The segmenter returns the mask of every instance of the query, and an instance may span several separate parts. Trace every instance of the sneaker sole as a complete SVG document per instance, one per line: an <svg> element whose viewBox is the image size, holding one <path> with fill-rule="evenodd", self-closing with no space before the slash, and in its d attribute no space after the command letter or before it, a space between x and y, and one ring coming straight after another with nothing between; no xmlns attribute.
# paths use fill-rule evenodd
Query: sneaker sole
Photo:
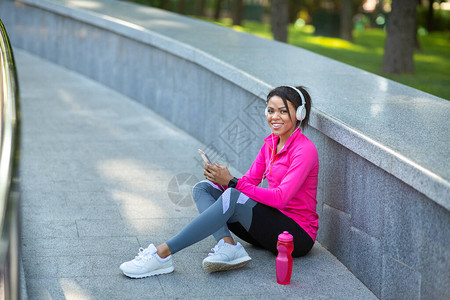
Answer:
<svg viewBox="0 0 450 300"><path fill-rule="evenodd" d="M163 269L159 269L152 272L141 274L132 274L124 272L122 273L125 275L130 278L137 279L144 278L152 276L166 274L170 273L174 271L174 267L173 266L168 268Z"/></svg>
<svg viewBox="0 0 450 300"><path fill-rule="evenodd" d="M240 258L240 259L229 262L213 262L207 261L203 262L203 267L206 272L210 273L214 272L225 271L240 268L244 266L249 262L252 260L249 256L247 256Z"/></svg>

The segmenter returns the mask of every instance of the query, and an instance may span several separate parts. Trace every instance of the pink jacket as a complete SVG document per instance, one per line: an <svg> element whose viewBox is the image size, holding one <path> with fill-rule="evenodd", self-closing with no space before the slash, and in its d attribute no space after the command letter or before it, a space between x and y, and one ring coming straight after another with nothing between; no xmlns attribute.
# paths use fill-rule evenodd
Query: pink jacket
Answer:
<svg viewBox="0 0 450 300"><path fill-rule="evenodd" d="M242 192L250 198L258 202L278 209L284 214L291 218L303 228L315 242L318 228L318 215L316 211L317 200L316 200L318 177L319 164L317 151L313 143L297 129L288 139L283 149L278 153L274 155L279 137L272 134L263 141L265 142L252 165L243 177L238 182L236 189ZM269 188L258 187L262 180L264 175L267 177Z"/></svg>

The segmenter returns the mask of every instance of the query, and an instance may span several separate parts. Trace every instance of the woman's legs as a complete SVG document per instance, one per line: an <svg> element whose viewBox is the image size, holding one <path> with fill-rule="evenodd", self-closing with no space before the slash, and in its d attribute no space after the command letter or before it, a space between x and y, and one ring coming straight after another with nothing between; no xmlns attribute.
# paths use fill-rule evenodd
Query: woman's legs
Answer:
<svg viewBox="0 0 450 300"><path fill-rule="evenodd" d="M219 238L231 238L226 225L227 221L233 229L238 229L236 234L248 241L276 253L276 243L278 234L287 229L294 237L294 249L293 256L301 256L310 251L314 242L303 229L291 219L283 214L278 210L261 204L249 198L244 194L233 188L229 188L214 201L210 198L203 197L213 204L206 208L207 200L201 201L200 206L202 213L185 227L182 231L165 243L156 247L152 244L146 249L141 248L135 259L121 264L120 268L127 277L138 278L173 272L172 259L170 255L203 239L212 234L218 233ZM210 271L226 270L243 266L251 259L240 244L233 246L220 241L214 249L213 254L204 259L203 264L205 270ZM224 261L223 254L229 258Z"/></svg>
<svg viewBox="0 0 450 300"><path fill-rule="evenodd" d="M182 231L168 241L166 243L170 249L171 253L175 253L203 239L212 234L217 234L215 239L220 239L224 237L231 236L226 225L227 221L234 222L238 222L248 230L250 227L252 219L252 210L256 203L255 201L249 198L244 194L233 188L229 188L218 197L210 206L206 208L202 206L202 213L185 227Z"/></svg>
<svg viewBox="0 0 450 300"><path fill-rule="evenodd" d="M223 238L232 238L226 226L227 221L238 222L248 229L251 223L252 215L252 209L256 202L250 199L242 193L234 189L230 188L223 192L214 202L214 197L207 197L203 194L204 201L200 201L200 205L202 213L185 227L182 231L165 243L156 247L151 243L148 248L141 248L137 256L132 260L121 264L120 268L125 275L132 278L140 278L162 274L166 274L173 271L172 258L170 255L203 239L212 234L216 234L222 240L215 246L211 255L204 259L203 264L204 269L208 272L227 270L243 266L251 260L244 248L240 244L232 245L225 243ZM206 208L209 201L213 204Z"/></svg>
<svg viewBox="0 0 450 300"><path fill-rule="evenodd" d="M222 195L224 191L220 189L217 185L208 180L203 180L195 185L192 192L195 203L200 214L210 207ZM217 241L223 238L225 242L234 245L235 243L226 224L217 231L213 235ZM157 247L157 252L160 257L164 258L172 254L172 253L167 243L163 243Z"/></svg>
<svg viewBox="0 0 450 300"><path fill-rule="evenodd" d="M199 182L193 187L192 194L198 210L200 214L210 206L222 195L223 191L217 186L209 180L204 180ZM225 225L217 231L213 235L218 242L222 238L224 238L226 242L234 244L234 241L231 237L231 235L226 225ZM157 252L160 257L164 258L172 254L172 253L166 242L157 247Z"/></svg>
<svg viewBox="0 0 450 300"><path fill-rule="evenodd" d="M212 205L216 202L216 201L224 192L217 186L209 180L205 180L196 184L193 188L192 194L198 210L200 214L202 213ZM220 229L213 234L214 238L218 241L225 237L231 237L230 231L226 225L223 225Z"/></svg>

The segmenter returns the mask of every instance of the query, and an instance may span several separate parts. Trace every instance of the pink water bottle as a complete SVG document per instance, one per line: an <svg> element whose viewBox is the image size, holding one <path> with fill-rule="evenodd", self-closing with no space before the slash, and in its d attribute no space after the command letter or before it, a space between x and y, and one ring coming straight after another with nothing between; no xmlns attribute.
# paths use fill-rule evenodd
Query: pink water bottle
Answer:
<svg viewBox="0 0 450 300"><path fill-rule="evenodd" d="M278 238L277 245L278 254L276 258L276 271L277 283L280 284L286 285L290 283L291 275L292 273L293 259L291 254L294 248L293 240L293 236L286 231L282 232L284 233L279 234Z"/></svg>

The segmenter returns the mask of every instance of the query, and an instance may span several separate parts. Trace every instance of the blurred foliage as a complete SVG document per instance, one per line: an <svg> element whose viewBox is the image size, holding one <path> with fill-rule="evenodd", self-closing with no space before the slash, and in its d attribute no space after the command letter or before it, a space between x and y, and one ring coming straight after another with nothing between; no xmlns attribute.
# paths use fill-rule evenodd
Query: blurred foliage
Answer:
<svg viewBox="0 0 450 300"><path fill-rule="evenodd" d="M382 73L381 69L383 60L386 33L383 29L385 23L389 18L389 13L383 12L374 14L357 12L362 1L358 0L353 1L355 12L355 30L353 31L354 41L348 42L337 38L316 36L314 27L308 24L312 23L312 16L315 11L327 11L335 14L340 8L340 0L289 0L292 13L290 17L289 33L288 40L290 44L297 46L365 70L446 99L450 100L450 40L450 12L437 9L433 10L433 29L437 32L429 32L425 29L428 7L423 5L418 5L418 35L421 51L414 54L415 73L406 75L389 75ZM244 13L244 17L259 21L244 20L241 26L233 26L231 18L220 18L220 21L213 21L204 17L200 17L204 20L263 37L272 39L270 24L259 22L270 12L268 7L261 8L258 3L262 3L265 1L248 0L246 8L253 11ZM209 12L210 17L216 6L218 0L183 0L184 13L198 16L200 6L204 5ZM125 0L179 12L181 0ZM223 15L228 16L231 0L221 0ZM391 1L384 0L385 5ZM377 25L378 29L369 27Z"/></svg>
<svg viewBox="0 0 450 300"><path fill-rule="evenodd" d="M234 0L122 0L136 3L168 10L179 13L199 16L204 15L212 18L213 11L216 9L219 1L221 4L220 8L222 17L230 17L232 3ZM289 23L295 23L300 17L308 24L313 24L313 14L324 14L332 18L335 14L339 15L341 10L341 0L289 0ZM353 13L354 19L359 25L377 27L376 20L379 16L383 19L378 27L383 27L385 23L383 20L388 18L389 13L385 11L363 12L361 7L365 0L352 0ZM267 18L270 14L270 0L244 0L244 19L258 21L267 21ZM450 11L438 9L433 9L433 30L439 31L450 30ZM427 28L427 16L429 7L421 1L417 8L418 14L418 24L419 28ZM385 4L390 4L391 0L383 0ZM442 2L442 0L436 0L433 2Z"/></svg>
<svg viewBox="0 0 450 300"><path fill-rule="evenodd" d="M354 30L354 41L350 42L337 38L318 36L314 36L314 27L310 25L298 26L291 24L289 28L289 43L336 60L393 80L448 100L450 100L450 60L450 37L448 32L432 32L418 37L423 50L414 54L415 73L404 75L385 75L381 70L383 59L386 32L381 29ZM244 21L242 26L232 26L230 19L221 19L217 24L234 28L236 30L247 32L266 38L271 39L272 37L269 25L251 21Z"/></svg>
<svg viewBox="0 0 450 300"><path fill-rule="evenodd" d="M432 94L445 99L450 100L450 90L448 87L450 84L450 42L448 33L437 32L423 36L419 36L419 41L422 47L422 51L414 54L414 62L415 70L414 74L396 75L392 75L384 74L381 70L383 60L384 46L386 35L385 31L378 29L369 29L362 31L355 31L353 44L336 38L320 37L314 36L301 30L290 30L290 43L331 58L379 75Z"/></svg>
<svg viewBox="0 0 450 300"><path fill-rule="evenodd" d="M443 30L449 31L450 29L450 11L446 10L438 9L434 9L433 12L433 19L432 30L435 31L445 31ZM422 6L418 6L417 10L418 12L417 18L418 26L424 28L428 27L427 26L427 21L428 7Z"/></svg>

